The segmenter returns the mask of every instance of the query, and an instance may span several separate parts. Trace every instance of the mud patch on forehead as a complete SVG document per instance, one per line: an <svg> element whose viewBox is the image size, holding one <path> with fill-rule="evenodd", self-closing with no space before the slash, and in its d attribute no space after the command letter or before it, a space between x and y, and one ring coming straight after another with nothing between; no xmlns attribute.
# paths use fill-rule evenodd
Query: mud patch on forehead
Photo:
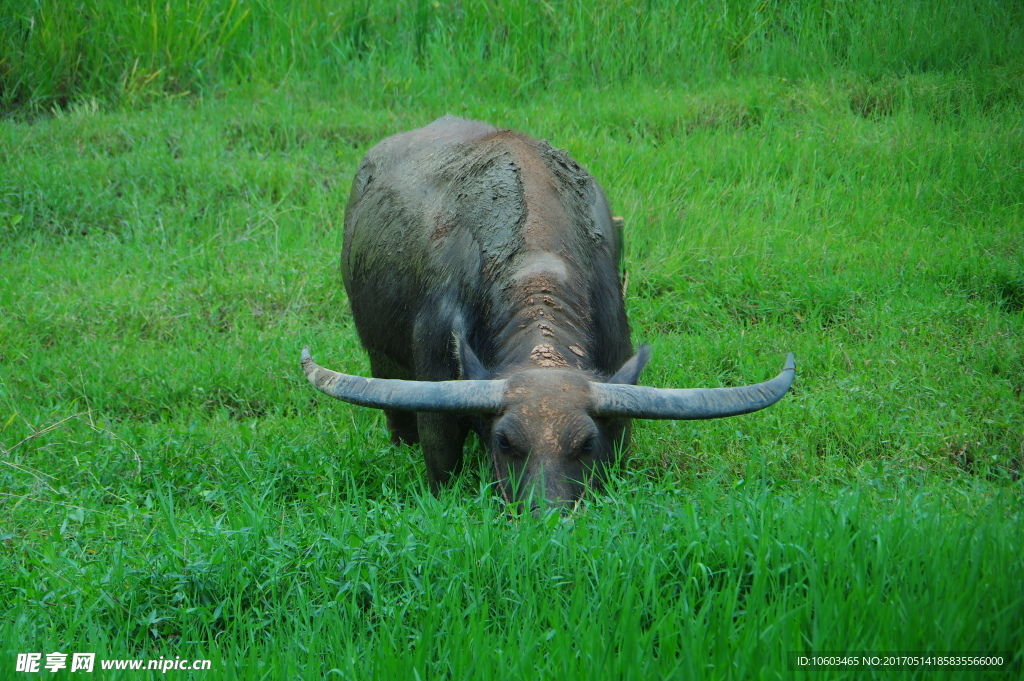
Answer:
<svg viewBox="0 0 1024 681"><path fill-rule="evenodd" d="M538 366L545 367L569 368L565 359L552 345L546 344L541 344L534 347L530 353L530 357Z"/></svg>

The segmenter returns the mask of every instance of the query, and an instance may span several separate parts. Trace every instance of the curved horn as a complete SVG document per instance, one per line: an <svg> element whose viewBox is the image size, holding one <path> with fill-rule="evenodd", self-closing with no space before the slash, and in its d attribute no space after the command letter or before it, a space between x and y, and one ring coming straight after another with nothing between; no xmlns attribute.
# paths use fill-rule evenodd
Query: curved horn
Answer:
<svg viewBox="0 0 1024 681"><path fill-rule="evenodd" d="M795 374L795 363L793 354L789 353L784 368L778 376L766 382L742 387L703 389L663 389L641 386L619 384L591 383L595 415L602 417L620 417L687 420L706 419L739 415L759 410L770 406L779 400L790 388Z"/></svg>
<svg viewBox="0 0 1024 681"><path fill-rule="evenodd" d="M361 406L403 411L457 413L494 413L500 410L503 402L502 396L505 388L505 380L408 381L403 380L368 378L343 374L323 368L314 362L307 346L302 349L301 360L303 370L309 382L326 395Z"/></svg>

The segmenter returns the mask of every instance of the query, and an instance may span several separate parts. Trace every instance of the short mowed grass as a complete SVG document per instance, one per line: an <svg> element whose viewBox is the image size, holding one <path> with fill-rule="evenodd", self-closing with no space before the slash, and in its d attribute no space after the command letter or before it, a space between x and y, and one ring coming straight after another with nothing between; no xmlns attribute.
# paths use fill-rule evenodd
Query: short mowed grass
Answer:
<svg viewBox="0 0 1024 681"><path fill-rule="evenodd" d="M997 653L1008 663L976 678L1019 678L1024 650L1024 72L1019 39L996 2L959 24L914 15L905 35L880 33L885 15L801 14L795 6L692 22L677 44L651 20L631 24L577 10L564 26L536 21L534 5L510 3L523 30L503 33L469 10L444 24L446 5L419 3L390 22L390 4L335 18L352 53L324 52L350 71L325 77L323 61L288 53L304 43L274 38L293 69L274 72L255 49L270 1L255 3L232 34L242 4L173 5L204 9L220 56L170 79L141 73L172 73L171 51L116 43L156 59L94 66L95 79L49 79L0 59L8 115L0 129L0 678L14 677L17 653L95 652L98 659L210 658L210 672L169 671L176 678L302 679L311 678L961 678L959 669L794 670L794 656L815 653ZM528 519L505 507L477 442L468 447L469 470L439 498L427 492L420 449L391 446L381 413L328 400L306 383L297 361L304 343L330 368L368 375L340 279L341 224L351 177L362 155L382 137L427 123L445 112L519 129L567 150L601 182L626 226L626 301L635 340L655 349L642 383L662 387L729 386L769 379L794 351L799 369L792 392L773 408L744 417L700 422L637 422L629 465L570 514ZM592 19L621 53L666 54L690 44L707 47L678 73L671 60L622 62L613 76L570 72ZM545 65L531 61L530 39L560 58ZM96 678L149 678L160 673L98 670ZM662 23L680 20L668 2L651 10ZM79 27L77 47L88 63L90 33ZM799 53L823 60L801 72Z"/></svg>

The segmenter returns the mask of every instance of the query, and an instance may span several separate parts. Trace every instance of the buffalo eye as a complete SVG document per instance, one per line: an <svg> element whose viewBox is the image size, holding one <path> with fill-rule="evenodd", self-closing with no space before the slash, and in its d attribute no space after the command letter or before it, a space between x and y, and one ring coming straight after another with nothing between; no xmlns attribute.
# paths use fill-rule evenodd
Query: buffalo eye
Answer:
<svg viewBox="0 0 1024 681"><path fill-rule="evenodd" d="M496 438L496 442L498 446L501 450L507 451L511 450L512 446L509 440L505 434L498 434Z"/></svg>
<svg viewBox="0 0 1024 681"><path fill-rule="evenodd" d="M586 438L580 448L580 451L587 453L592 452L595 448L596 444L595 439L593 436Z"/></svg>

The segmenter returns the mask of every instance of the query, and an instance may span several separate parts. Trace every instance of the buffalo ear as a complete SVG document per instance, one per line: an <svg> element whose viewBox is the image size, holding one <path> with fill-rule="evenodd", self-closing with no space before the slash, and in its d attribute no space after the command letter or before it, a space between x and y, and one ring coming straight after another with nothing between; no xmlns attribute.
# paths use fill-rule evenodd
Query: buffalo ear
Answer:
<svg viewBox="0 0 1024 681"><path fill-rule="evenodd" d="M621 368L610 378L605 382L613 384L623 384L636 385L643 370L650 359L651 355L651 349L649 345L643 344L638 349L637 353L623 364Z"/></svg>
<svg viewBox="0 0 1024 681"><path fill-rule="evenodd" d="M459 378L465 380L489 380L493 379L493 375L482 363L470 347L464 336L455 336L458 364L459 362Z"/></svg>

